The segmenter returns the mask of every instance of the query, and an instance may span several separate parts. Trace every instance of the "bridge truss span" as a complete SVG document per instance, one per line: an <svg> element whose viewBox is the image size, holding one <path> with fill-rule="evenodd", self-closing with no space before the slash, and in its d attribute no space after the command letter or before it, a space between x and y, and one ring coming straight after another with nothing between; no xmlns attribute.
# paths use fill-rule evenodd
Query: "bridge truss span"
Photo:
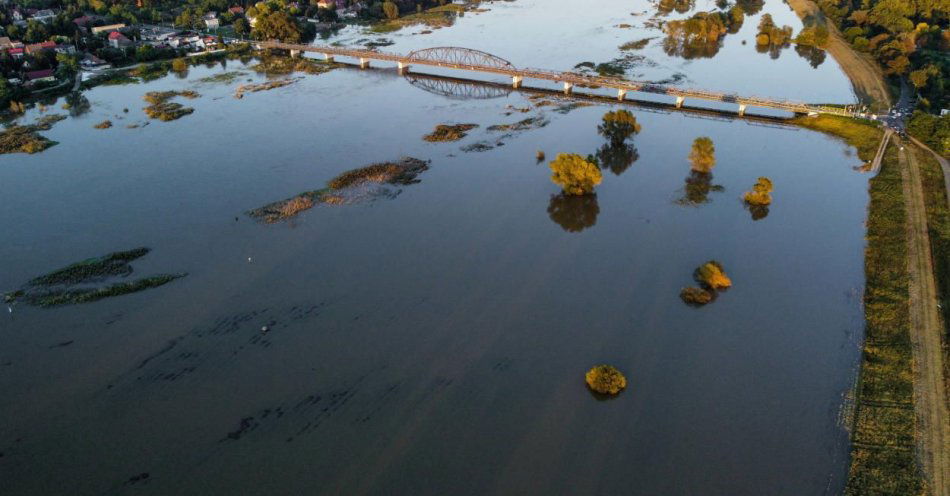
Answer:
<svg viewBox="0 0 950 496"><path fill-rule="evenodd" d="M623 100L628 92L638 92L668 95L676 98L676 106L681 107L686 98L736 104L740 115L744 114L747 106L773 109L805 114L832 114L849 116L857 115L844 108L833 106L809 104L785 100L751 96L745 97L735 94L669 86L647 82L631 81L626 79L552 70L528 68L520 69L505 59L480 50L458 47L437 47L415 50L406 55L378 51L330 46L291 44L274 41L265 41L258 44L260 48L280 49L289 50L293 56L302 52L320 53L329 60L336 56L358 59L360 67L367 67L370 60L396 62L401 73L406 73L410 65L422 65L510 76L514 88L520 87L524 79L545 80L563 84L565 93L570 93L574 86L590 88L610 88L616 90L618 99Z"/></svg>

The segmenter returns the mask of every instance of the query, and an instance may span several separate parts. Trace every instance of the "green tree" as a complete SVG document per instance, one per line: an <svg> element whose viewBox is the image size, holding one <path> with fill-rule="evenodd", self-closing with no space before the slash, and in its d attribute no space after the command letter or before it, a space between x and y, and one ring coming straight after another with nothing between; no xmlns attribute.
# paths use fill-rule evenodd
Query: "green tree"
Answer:
<svg viewBox="0 0 950 496"><path fill-rule="evenodd" d="M586 160L581 155L561 153L549 165L552 171L551 181L562 187L564 193L571 195L582 195L592 193L595 186L602 182L602 175L598 167L593 163Z"/></svg>
<svg viewBox="0 0 950 496"><path fill-rule="evenodd" d="M244 18L237 18L233 24L233 28L235 32L239 37L244 38L249 34L250 30L249 26L247 22Z"/></svg>
<svg viewBox="0 0 950 496"><path fill-rule="evenodd" d="M694 140L691 151L689 155L689 159L692 165L692 170L703 173L707 173L711 172L716 163L715 154L715 149L713 141L708 137L699 137Z"/></svg>
<svg viewBox="0 0 950 496"><path fill-rule="evenodd" d="M630 112L624 109L605 113L602 118L602 122L598 127L598 132L608 140L611 144L616 145L623 144L626 139L635 134L638 134L641 130L641 125L637 122L636 117Z"/></svg>
<svg viewBox="0 0 950 496"><path fill-rule="evenodd" d="M257 19L254 29L252 31L253 36L257 39L264 40L276 39L284 42L295 43L301 41L301 31L295 20L289 15L283 12L275 12L270 14L264 15Z"/></svg>

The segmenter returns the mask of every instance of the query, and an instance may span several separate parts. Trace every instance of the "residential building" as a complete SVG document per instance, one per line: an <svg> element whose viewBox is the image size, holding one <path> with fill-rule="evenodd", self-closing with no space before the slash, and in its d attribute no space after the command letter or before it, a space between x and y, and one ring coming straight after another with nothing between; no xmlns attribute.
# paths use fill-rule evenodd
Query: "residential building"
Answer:
<svg viewBox="0 0 950 496"><path fill-rule="evenodd" d="M208 29L218 29L220 26L220 22L217 16L217 12L208 12L203 18L205 24Z"/></svg>
<svg viewBox="0 0 950 496"><path fill-rule="evenodd" d="M33 84L39 82L55 82L54 69L46 69L42 70L27 72L24 75L24 81L28 84Z"/></svg>
<svg viewBox="0 0 950 496"><path fill-rule="evenodd" d="M47 41L45 42L27 45L25 48L25 53L28 55L34 55L40 52L50 50L55 50L57 46L55 42L51 41Z"/></svg>
<svg viewBox="0 0 950 496"><path fill-rule="evenodd" d="M51 23L55 19L56 13L52 10L48 9L44 9L36 12L31 18L31 19L47 24Z"/></svg>
<svg viewBox="0 0 950 496"><path fill-rule="evenodd" d="M107 33L120 30L127 26L124 24L111 24L113 25L98 26L92 28L92 33L95 34Z"/></svg>
<svg viewBox="0 0 950 496"><path fill-rule="evenodd" d="M125 48L133 44L131 40L130 40L119 31L112 31L108 36L109 43L112 47L117 49L121 48Z"/></svg>

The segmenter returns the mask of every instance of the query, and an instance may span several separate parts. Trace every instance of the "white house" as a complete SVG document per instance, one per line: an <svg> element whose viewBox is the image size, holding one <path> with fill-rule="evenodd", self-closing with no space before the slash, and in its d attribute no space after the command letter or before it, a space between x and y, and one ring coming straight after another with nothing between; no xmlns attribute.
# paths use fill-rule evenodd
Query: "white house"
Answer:
<svg viewBox="0 0 950 496"><path fill-rule="evenodd" d="M208 12L203 18L205 24L208 29L218 29L220 26L220 22L217 16L217 12Z"/></svg>

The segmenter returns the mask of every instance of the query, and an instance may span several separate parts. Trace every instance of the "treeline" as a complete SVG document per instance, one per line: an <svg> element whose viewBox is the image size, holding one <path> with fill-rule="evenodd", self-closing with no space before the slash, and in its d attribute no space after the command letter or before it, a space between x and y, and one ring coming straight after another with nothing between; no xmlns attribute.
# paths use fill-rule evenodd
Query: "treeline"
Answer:
<svg viewBox="0 0 950 496"><path fill-rule="evenodd" d="M950 31L948 27L950 3L946 0L864 0L860 2L852 0L818 0L818 4L824 13L836 23L844 36L857 50L871 54L880 64L887 75L895 77L907 77L920 95L919 106L935 113L940 109L950 107L950 94L947 90L950 77L950 57L946 56L950 48Z"/></svg>

